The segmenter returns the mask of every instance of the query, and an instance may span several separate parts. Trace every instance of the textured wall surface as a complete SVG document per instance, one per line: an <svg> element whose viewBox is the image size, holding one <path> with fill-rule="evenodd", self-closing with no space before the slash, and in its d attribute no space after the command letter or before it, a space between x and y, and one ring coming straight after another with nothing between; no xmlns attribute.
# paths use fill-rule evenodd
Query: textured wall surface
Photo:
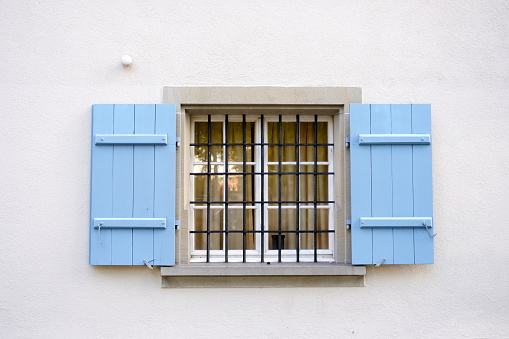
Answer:
<svg viewBox="0 0 509 339"><path fill-rule="evenodd" d="M509 196L509 3L505 1L179 1L26 1L19 0L0 3L0 188L0 337L207 337L325 337L403 337L509 337L509 230L507 223ZM92 267L88 265L88 238L91 104L96 103L160 103L163 85L192 86L362 86L364 103L431 103L433 108L435 226L435 265L368 268L365 288L201 289L162 289L159 271L144 268ZM124 69L119 61L123 54L130 54L135 61L130 69Z"/></svg>

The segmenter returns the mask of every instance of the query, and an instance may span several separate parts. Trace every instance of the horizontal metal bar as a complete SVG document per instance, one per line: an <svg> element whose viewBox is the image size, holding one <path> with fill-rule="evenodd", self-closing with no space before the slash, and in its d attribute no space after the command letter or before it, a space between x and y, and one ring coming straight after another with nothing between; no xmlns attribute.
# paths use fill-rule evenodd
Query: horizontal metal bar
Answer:
<svg viewBox="0 0 509 339"><path fill-rule="evenodd" d="M217 206L215 205L210 206L210 209L218 209L222 210L226 208L227 208L231 210L241 210L245 207L241 204L238 206L229 206L228 202L223 203L225 204L221 204L221 206ZM207 208L206 204L201 204L201 206L193 206L194 209L198 210L203 209L207 209ZM245 206L246 210L254 210L258 208L255 206ZM226 207L223 205L228 205Z"/></svg>
<svg viewBox="0 0 509 339"><path fill-rule="evenodd" d="M432 227L432 218L428 217L360 217L360 228L405 228L428 227Z"/></svg>
<svg viewBox="0 0 509 339"><path fill-rule="evenodd" d="M290 233L288 234L303 233L309 234L316 233L333 233L336 231L332 230L280 230L282 231L276 230L245 230L247 231L239 230L227 230L229 231L221 230L211 230L209 231L190 231L190 233L202 234L209 233L250 233L248 234L257 233L268 233L281 234Z"/></svg>
<svg viewBox="0 0 509 339"><path fill-rule="evenodd" d="M296 163L298 162L280 162L282 163L276 162L267 162L266 164L270 166L282 164L281 165L309 165L315 165L315 164L315 162L300 162L300 160L298 164ZM331 163L327 162L321 162L319 160L316 164L319 165L328 165Z"/></svg>
<svg viewBox="0 0 509 339"><path fill-rule="evenodd" d="M320 209L329 209L333 206L329 206L333 203L329 203L328 205L320 205L314 206L314 204L310 204L304 205L303 204L299 202L298 205L299 205L299 209L315 209L313 208ZM286 206L288 205L283 206L279 206L273 205L266 206L267 209L283 209L281 210L288 209L296 209L297 207L297 202L295 205L291 206Z"/></svg>
<svg viewBox="0 0 509 339"><path fill-rule="evenodd" d="M203 204L201 205L210 204L241 204L245 203L250 204L258 204L262 203L267 204L277 204L281 203L283 204L288 203L297 204L295 203L304 204L332 204L335 202L333 201L276 201L266 201L268 200L260 201L235 201L229 200L227 201L190 201L191 204Z"/></svg>
<svg viewBox="0 0 509 339"><path fill-rule="evenodd" d="M301 166L308 165L313 165L315 164L314 160L313 162L303 162L299 161L299 163L298 163L294 161L292 162L281 162L282 165L303 165ZM209 165L226 165L226 162L211 161ZM227 165L242 165L245 163L243 162L238 162L228 161ZM200 165L205 166L209 164L208 162L193 162L192 165ZM319 161L318 160L317 165L329 165L330 163L331 162ZM267 165L272 166L279 165L279 162L266 162ZM248 165L255 165L258 163L254 161L246 161L245 164Z"/></svg>
<svg viewBox="0 0 509 339"><path fill-rule="evenodd" d="M359 134L359 145L430 145L430 134Z"/></svg>
<svg viewBox="0 0 509 339"><path fill-rule="evenodd" d="M153 228L162 229L166 228L166 218L94 218L94 228Z"/></svg>
<svg viewBox="0 0 509 339"><path fill-rule="evenodd" d="M332 143L191 143L190 146L245 146L334 146L334 144Z"/></svg>
<svg viewBox="0 0 509 339"><path fill-rule="evenodd" d="M254 210L259 207L253 205L262 204L260 203L254 203L248 202L249 206L242 206L243 203L238 204L238 206L233 205L228 202L225 202L220 205L221 206L215 205L210 206L210 209L218 209L222 210L226 208L233 210L240 210L244 208L247 210ZM266 209L296 209L299 204L298 208L302 210L309 209L313 209L315 208L314 204L310 204L304 205L300 202L295 204L292 206L279 206L275 205L265 206ZM197 210L202 209L207 209L207 204L199 203L194 203L193 208ZM332 202L327 205L317 205L316 208L319 209L328 209L332 208ZM201 206L195 206L199 204ZM268 203L264 203L265 205Z"/></svg>
<svg viewBox="0 0 509 339"><path fill-rule="evenodd" d="M320 175L333 175L336 173L330 172L262 172L264 173L258 172L213 172L209 173L190 173L190 175L198 175L200 176L205 175L209 176L226 175L231 176L252 175L280 175L278 174L285 175Z"/></svg>
<svg viewBox="0 0 509 339"><path fill-rule="evenodd" d="M166 134L95 134L95 144L98 145L167 145L167 141L168 137Z"/></svg>

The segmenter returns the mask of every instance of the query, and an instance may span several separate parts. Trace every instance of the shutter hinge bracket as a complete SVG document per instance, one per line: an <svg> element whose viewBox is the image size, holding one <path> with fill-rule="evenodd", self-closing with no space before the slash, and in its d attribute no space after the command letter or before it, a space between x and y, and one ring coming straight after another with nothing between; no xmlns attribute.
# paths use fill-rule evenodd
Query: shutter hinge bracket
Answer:
<svg viewBox="0 0 509 339"><path fill-rule="evenodd" d="M351 138L347 137L345 139L345 147L349 148L350 146L350 139Z"/></svg>
<svg viewBox="0 0 509 339"><path fill-rule="evenodd" d="M346 219L346 229L349 230L351 229L351 219Z"/></svg>
<svg viewBox="0 0 509 339"><path fill-rule="evenodd" d="M143 262L148 268L152 270L153 268L152 264L150 263L155 261L155 258L151 260L148 260L144 259Z"/></svg>
<svg viewBox="0 0 509 339"><path fill-rule="evenodd" d="M176 147L180 147L180 137L176 137Z"/></svg>
<svg viewBox="0 0 509 339"><path fill-rule="evenodd" d="M180 220L175 220L175 229L179 229L180 224Z"/></svg>

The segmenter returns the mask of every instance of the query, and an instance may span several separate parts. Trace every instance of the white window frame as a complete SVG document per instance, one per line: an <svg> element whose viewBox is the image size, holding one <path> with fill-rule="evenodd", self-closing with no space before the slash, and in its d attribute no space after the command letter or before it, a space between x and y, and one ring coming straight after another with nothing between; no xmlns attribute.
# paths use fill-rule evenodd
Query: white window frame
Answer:
<svg viewBox="0 0 509 339"><path fill-rule="evenodd" d="M264 115L264 126L261 126L260 115L246 115L246 122L255 122L255 142L260 143L261 128L265 129L263 134L268 137L268 123L280 121L276 109L274 114L268 113ZM327 262L334 261L335 233L331 232L329 236L329 244L328 249L317 249L317 262ZM256 250L246 250L246 262L261 262L261 238L260 234L256 234ZM195 250L194 237L190 235L190 262L206 262L206 256L207 250ZM327 122L328 144L334 144L334 138L333 117L328 115L317 116L317 121ZM314 262L314 249L299 249L299 262ZM195 137L195 122L208 122L208 115L197 115L190 118L190 138ZM225 262L225 250L209 250L209 262ZM296 251L292 249L281 250L281 262L296 262ZM330 173L334 173L334 146L328 146L328 161L317 165L327 165ZM228 250L228 262L243 262L243 250ZM278 262L278 250L272 250L265 248L263 262ZM329 230L335 230L334 219L334 203L327 206L320 205L318 209L329 209ZM255 166L255 172L261 172L261 157L260 146L255 146L255 162L246 164ZM257 206L248 209L255 209L255 229L259 230L261 222L261 209L258 203ZM335 187L333 178L328 178L328 195L327 200L334 201L334 193ZM193 230L194 211L205 207L190 206L190 215L189 230ZM258 174L255 178L256 200L261 201L261 191L256 189L262 182ZM215 115L211 117L211 122L223 122L223 131L226 127L225 122L225 115ZM206 163L195 162L193 147L189 153L191 168L195 165L206 165ZM300 122L314 122L314 115L300 114ZM279 208L265 204L264 224L268 226L268 210ZM242 115L229 114L228 121L233 122L242 121ZM268 173L268 166L280 164L278 162L272 163L265 159L264 172ZM284 115L281 121L295 121L295 115ZM264 180L264 189L265 195L264 200L268 199L268 180ZM193 196L194 188L194 181L191 177L190 184L191 200L195 200ZM265 245L269 244L269 234L265 232ZM299 162L299 165L314 165L314 162ZM225 207L213 206L210 208L225 210ZM298 209L304 209L313 207L302 205ZM268 155L268 146L264 146L264 152ZM217 164L224 164L224 158L222 162ZM284 164L297 164L292 162ZM196 142L191 139L191 143ZM236 208L232 206L228 208Z"/></svg>

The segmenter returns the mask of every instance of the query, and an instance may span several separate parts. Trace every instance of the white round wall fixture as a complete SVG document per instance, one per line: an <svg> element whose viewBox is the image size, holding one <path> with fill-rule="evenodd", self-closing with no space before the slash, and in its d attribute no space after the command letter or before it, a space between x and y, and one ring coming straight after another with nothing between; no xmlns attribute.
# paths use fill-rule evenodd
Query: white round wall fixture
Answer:
<svg viewBox="0 0 509 339"><path fill-rule="evenodd" d="M133 60L132 61L132 57L128 55L124 55L121 60L123 65L125 66L129 66L131 65Z"/></svg>

